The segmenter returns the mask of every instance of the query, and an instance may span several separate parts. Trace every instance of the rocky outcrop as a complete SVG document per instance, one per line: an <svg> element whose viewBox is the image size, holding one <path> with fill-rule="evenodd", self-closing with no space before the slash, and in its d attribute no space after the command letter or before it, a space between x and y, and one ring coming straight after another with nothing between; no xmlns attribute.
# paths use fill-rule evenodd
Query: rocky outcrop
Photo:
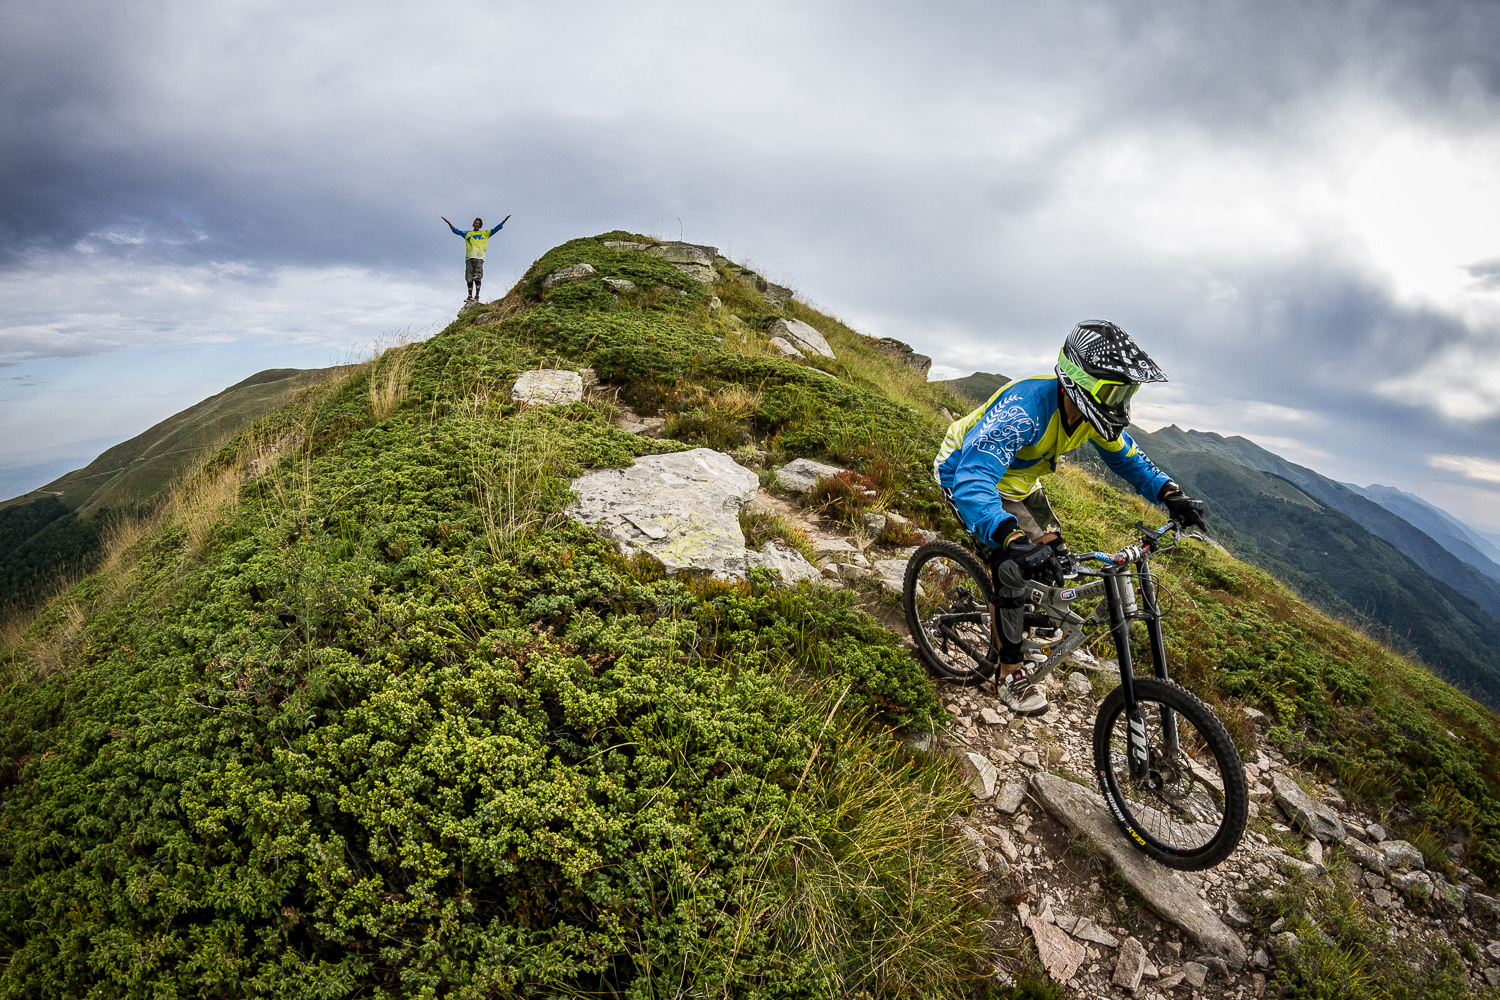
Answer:
<svg viewBox="0 0 1500 1000"><path fill-rule="evenodd" d="M742 506L757 494L757 475L721 452L700 448L689 451L638 458L629 469L596 469L571 482L578 500L566 513L617 542L626 556L644 552L659 560L668 573L709 574L721 579L744 579L750 568L765 567L789 584L820 579L818 572L797 550L771 540L759 552L747 549L738 518Z"/></svg>
<svg viewBox="0 0 1500 1000"><path fill-rule="evenodd" d="M916 353L910 346L898 340L891 338L881 338L875 342L875 346L883 353L925 376L931 367L932 361L930 357Z"/></svg>
<svg viewBox="0 0 1500 1000"><path fill-rule="evenodd" d="M587 280L595 276L599 272L589 263L579 263L550 272L542 281L542 288L548 290L567 284Z"/></svg>
<svg viewBox="0 0 1500 1000"><path fill-rule="evenodd" d="M712 263L718 251L715 247L701 246L680 242L669 242L647 247L642 252L662 259L677 269L703 283L712 283L718 277Z"/></svg>
<svg viewBox="0 0 1500 1000"><path fill-rule="evenodd" d="M777 319L767 330L772 337L782 338L806 353L817 354L830 359L835 358L835 354L823 335L809 324L797 319Z"/></svg>
<svg viewBox="0 0 1500 1000"><path fill-rule="evenodd" d="M1128 842L1113 821L1101 797L1090 789L1050 774L1038 773L1031 776L1031 789L1043 806L1073 832L1085 836L1105 853L1152 910L1181 929L1204 948L1222 957L1231 968L1243 968L1247 957L1245 946L1198 894L1196 885L1185 874L1163 868Z"/></svg>
<svg viewBox="0 0 1500 1000"><path fill-rule="evenodd" d="M517 378L511 394L512 401L543 405L564 405L582 400L585 380L580 372L565 370L539 369L523 372Z"/></svg>

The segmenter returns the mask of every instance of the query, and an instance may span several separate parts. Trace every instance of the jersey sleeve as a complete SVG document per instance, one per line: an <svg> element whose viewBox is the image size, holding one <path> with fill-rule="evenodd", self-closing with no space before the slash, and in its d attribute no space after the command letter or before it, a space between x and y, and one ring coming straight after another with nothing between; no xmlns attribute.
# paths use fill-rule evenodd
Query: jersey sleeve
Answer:
<svg viewBox="0 0 1500 1000"><path fill-rule="evenodd" d="M1112 442L1097 438L1091 441L1109 468L1134 487L1140 495L1152 502L1158 502L1161 488L1172 480L1141 452L1127 432L1122 432L1120 438Z"/></svg>
<svg viewBox="0 0 1500 1000"><path fill-rule="evenodd" d="M503 228L504 222L493 227L485 234L487 239Z"/></svg>
<svg viewBox="0 0 1500 1000"><path fill-rule="evenodd" d="M466 233L459 230L455 227L450 224L450 228L453 233L462 237L466 237Z"/></svg>
<svg viewBox="0 0 1500 1000"><path fill-rule="evenodd" d="M969 531L982 542L997 547L1003 545L1007 536L1018 528L1018 520L1003 507L999 484L1021 448L1035 443L1045 428L1045 422L1024 397L1008 397L995 403L965 440L954 477L953 499Z"/></svg>

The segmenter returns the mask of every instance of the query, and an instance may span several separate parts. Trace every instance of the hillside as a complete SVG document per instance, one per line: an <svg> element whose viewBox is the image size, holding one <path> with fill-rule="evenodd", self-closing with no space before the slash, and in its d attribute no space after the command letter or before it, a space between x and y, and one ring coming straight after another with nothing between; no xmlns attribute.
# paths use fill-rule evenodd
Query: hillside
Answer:
<svg viewBox="0 0 1500 1000"><path fill-rule="evenodd" d="M276 369L260 372L156 424L144 432L109 449L84 468L71 472L32 492L0 502L0 607L25 604L47 593L61 579L85 570L96 558L113 519L138 515L150 509L182 474L246 425L277 410L300 390L329 379L343 368L314 370Z"/></svg>
<svg viewBox="0 0 1500 1000"><path fill-rule="evenodd" d="M1153 433L1132 430L1142 449L1189 491L1210 500L1210 522L1219 538L1238 554L1293 586L1299 594L1330 614L1371 627L1399 648L1414 652L1444 678L1493 707L1500 704L1500 622L1483 606L1428 572L1407 549L1395 546L1280 476L1255 469L1196 445L1219 437L1169 427ZM1460 565L1472 578L1480 575L1402 521L1398 535L1419 536L1431 550L1441 551L1445 566ZM1100 460L1085 452L1078 452L1079 464L1118 484ZM1381 511L1387 523L1400 519Z"/></svg>
<svg viewBox="0 0 1500 1000"><path fill-rule="evenodd" d="M1384 507L1426 533L1454 555L1473 566L1492 580L1500 581L1500 551L1488 540L1441 509L1410 493L1391 487L1373 484L1365 488L1346 484L1352 490Z"/></svg>
<svg viewBox="0 0 1500 1000"><path fill-rule="evenodd" d="M956 379L943 380L936 383L960 395L970 405L964 409L971 409L975 405L985 402L993 393L1010 380L1007 376L992 373L976 372L971 375Z"/></svg>
<svg viewBox="0 0 1500 1000"><path fill-rule="evenodd" d="M1500 583L1454 553L1411 521L1345 485L1267 451L1243 437L1225 437L1210 432L1184 431L1170 425L1149 436L1161 451L1169 448L1175 453L1195 451L1216 455L1251 469L1259 470L1289 481L1318 502L1345 515L1399 551L1431 575L1479 605L1491 618L1500 618Z"/></svg>
<svg viewBox="0 0 1500 1000"><path fill-rule="evenodd" d="M1017 916L1066 906L1149 946L1156 978L1248 995L1255 977L1286 995L1452 997L1484 989L1482 943L1500 932L1480 893L1500 883L1500 720L1420 668L1303 604L1270 577L1204 545L1161 560L1175 675L1214 706L1250 758L1341 787L1356 811L1411 841L1416 859L1463 893L1457 913L1417 899L1381 911L1329 856L1329 886L1298 881L1309 848L1264 803L1243 857L1189 891L1235 914L1240 961L1295 927L1309 944L1246 969L1197 953L1123 885L1120 874L1029 803L1005 810L976 792L948 752L984 725L982 750L1009 773L1064 780L1096 693L1087 680L1045 724L984 724L977 692L932 684L901 642L899 612L868 565L898 560L918 528L958 537L929 473L948 410L966 404L882 347L705 249L616 232L550 250L506 297L254 421L188 476L152 519L108 549L98 571L52 600L0 652L0 996L434 997L438 996L1051 997L1105 992L1115 955L1097 951L1058 987ZM798 521L838 538L846 559L791 587L762 567L711 578L620 547L576 520L580 479L703 448L749 472L733 540L819 552ZM1079 548L1123 545L1137 519L1160 515L1076 469L1054 477L1053 498ZM803 457L850 469L797 500L780 475ZM580 392L549 404L512 398L523 372ZM616 511L642 539L664 530L637 508ZM975 839L1007 843L1015 855L974 853ZM1383 992L1336 992L1344 973ZM676 495L684 477L657 476L657 493Z"/></svg>

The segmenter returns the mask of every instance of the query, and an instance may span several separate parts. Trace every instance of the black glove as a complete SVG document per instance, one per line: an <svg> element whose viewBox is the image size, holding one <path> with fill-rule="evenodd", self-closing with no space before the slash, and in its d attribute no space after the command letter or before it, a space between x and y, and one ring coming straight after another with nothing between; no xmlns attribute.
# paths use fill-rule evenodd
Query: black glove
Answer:
<svg viewBox="0 0 1500 1000"><path fill-rule="evenodd" d="M1205 501L1188 497L1180 489L1162 497L1161 501L1167 509L1172 519L1186 528L1197 527L1206 528L1203 516Z"/></svg>
<svg viewBox="0 0 1500 1000"><path fill-rule="evenodd" d="M1030 542L1023 534L1006 545L1003 550L1003 558L1015 562L1024 578L1050 584L1060 585L1062 581L1061 569L1055 552L1051 544Z"/></svg>

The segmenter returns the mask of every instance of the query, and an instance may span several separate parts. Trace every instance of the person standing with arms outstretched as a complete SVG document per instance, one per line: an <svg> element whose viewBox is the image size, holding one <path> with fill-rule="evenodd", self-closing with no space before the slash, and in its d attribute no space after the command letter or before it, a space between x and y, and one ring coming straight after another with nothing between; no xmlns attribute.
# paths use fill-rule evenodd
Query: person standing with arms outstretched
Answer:
<svg viewBox="0 0 1500 1000"><path fill-rule="evenodd" d="M488 240L493 234L501 229L511 216L507 215L499 224L488 230L482 228L483 222L482 218L474 218L472 230L466 232L460 231L445 217L441 217L453 233L464 238L466 245L465 281L469 292L466 302L478 302Z"/></svg>

